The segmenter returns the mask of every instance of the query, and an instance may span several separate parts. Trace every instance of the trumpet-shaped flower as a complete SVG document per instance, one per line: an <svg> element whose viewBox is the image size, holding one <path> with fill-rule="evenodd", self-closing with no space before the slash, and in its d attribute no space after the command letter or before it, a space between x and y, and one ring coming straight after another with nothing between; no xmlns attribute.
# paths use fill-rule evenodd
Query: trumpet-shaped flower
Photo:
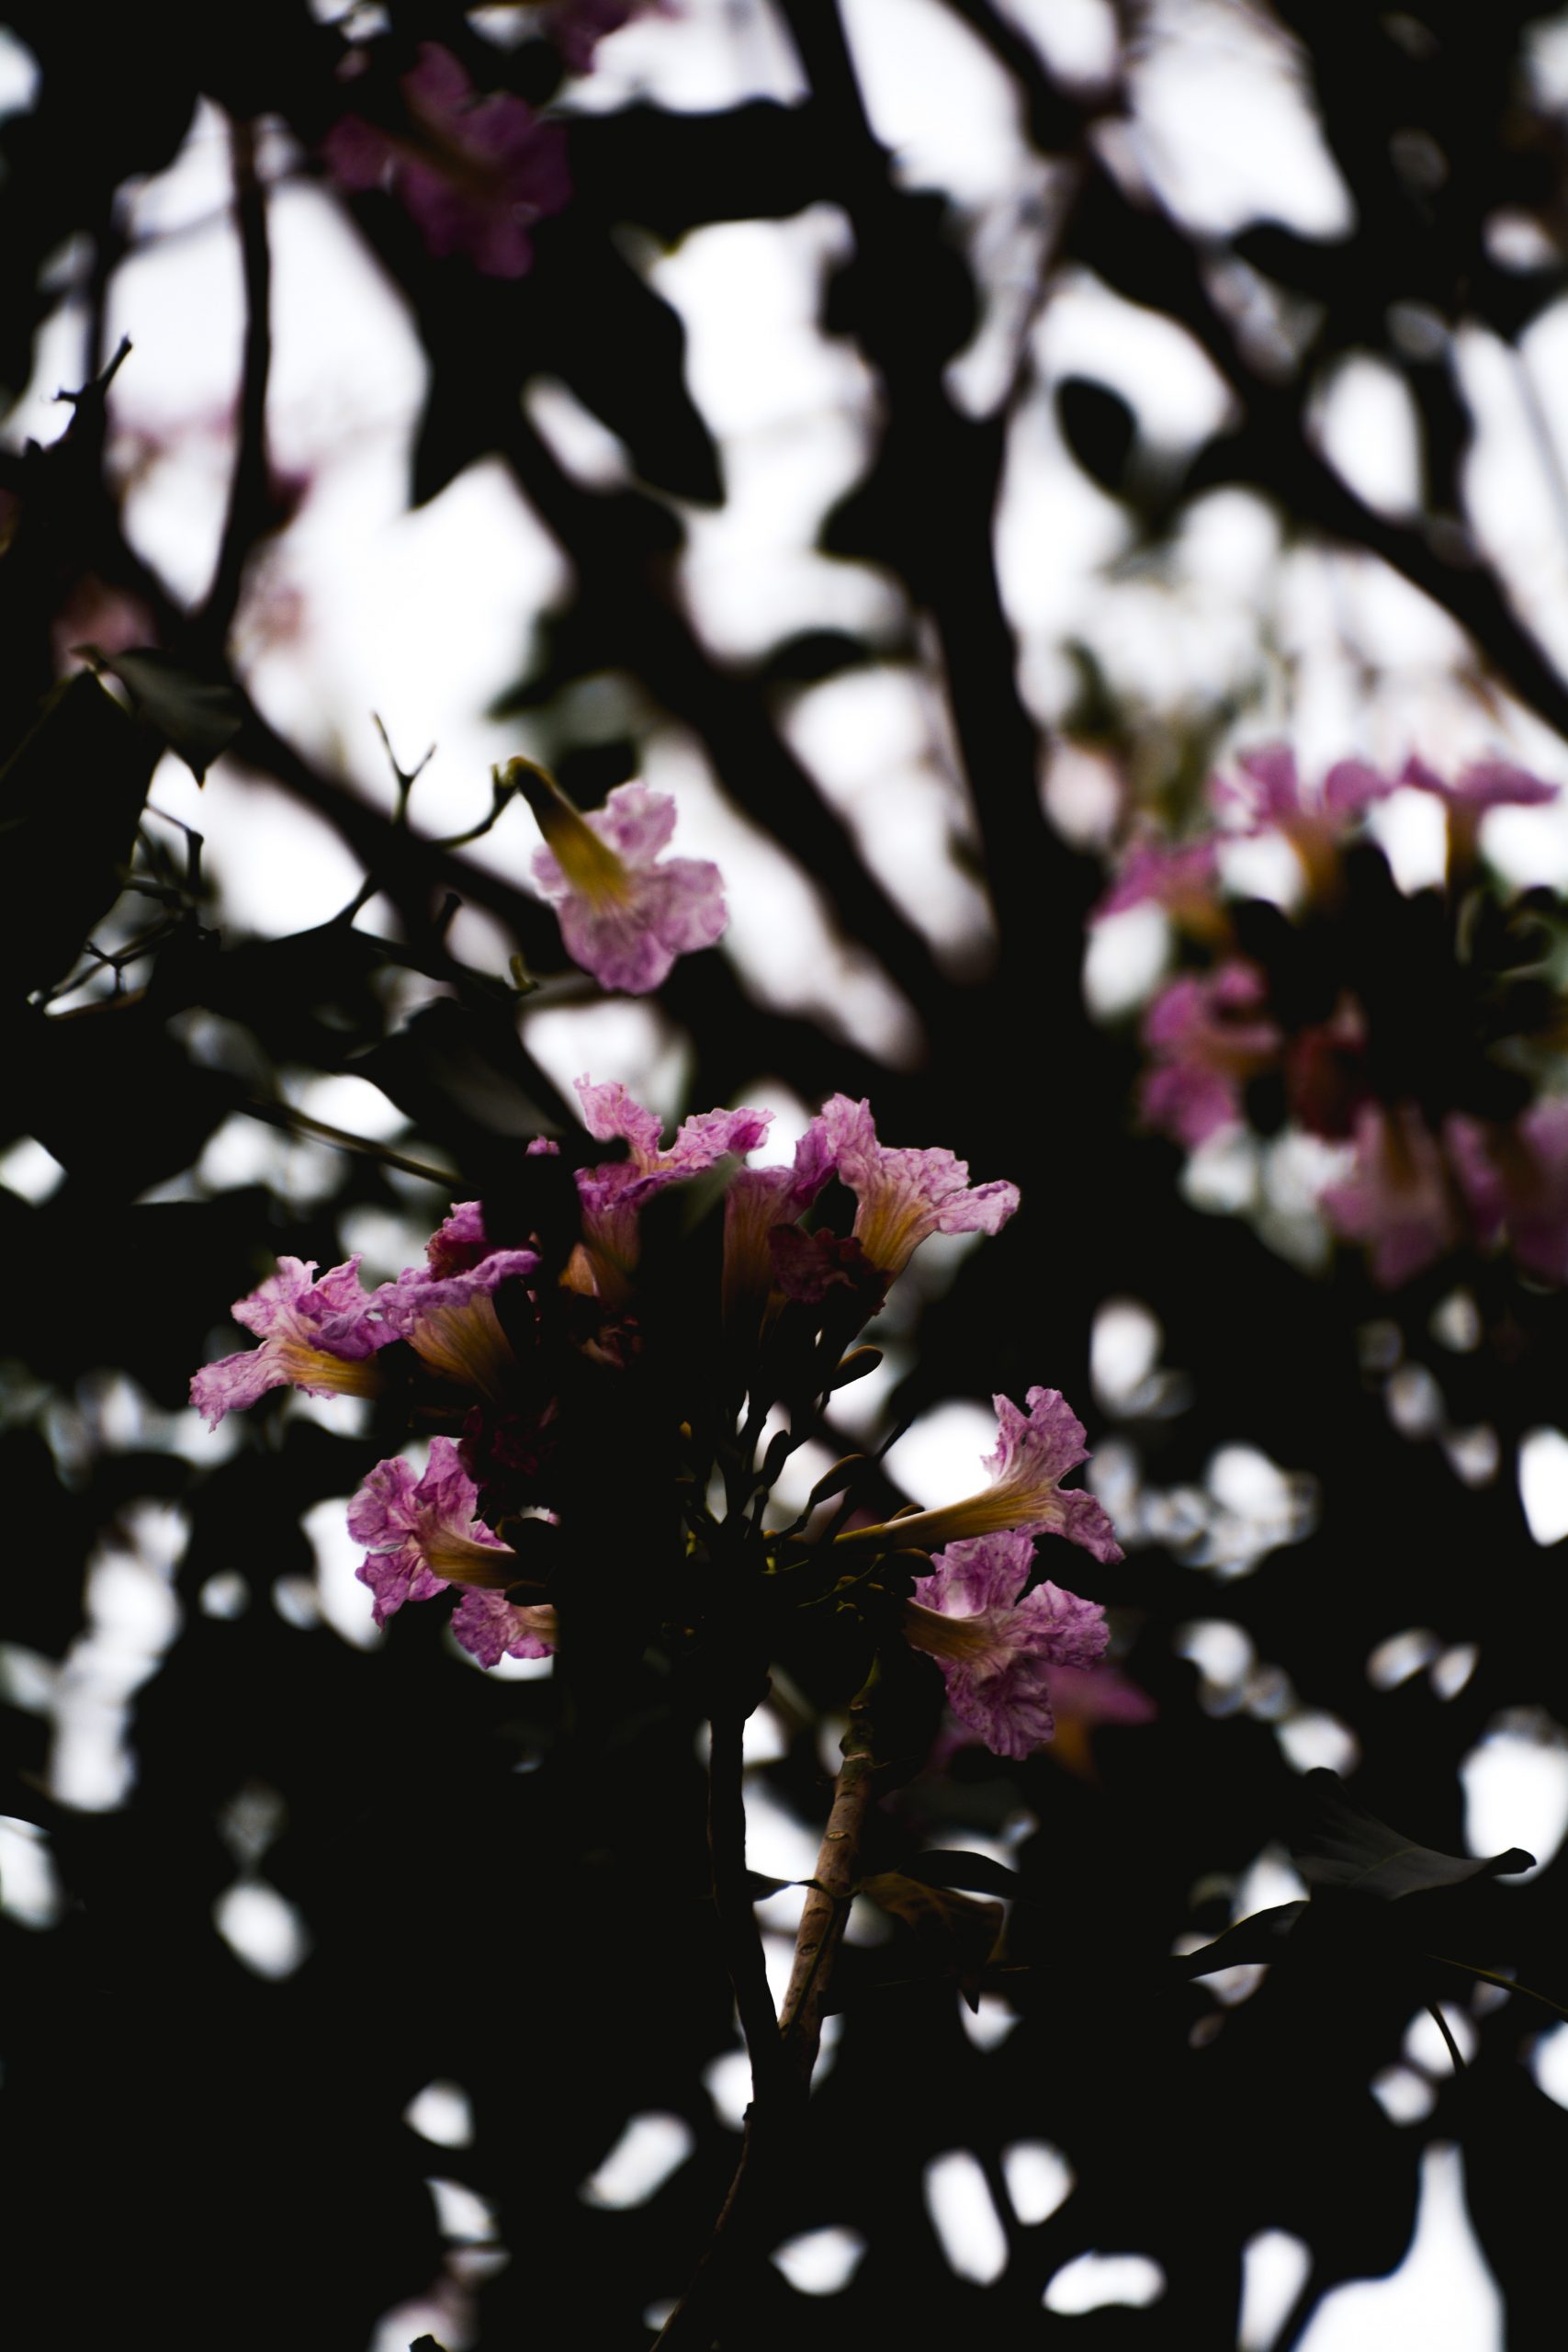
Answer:
<svg viewBox="0 0 1568 2352"><path fill-rule="evenodd" d="M1516 1260L1521 1268L1546 1283L1568 1283L1568 1102L1548 1101L1537 1103L1512 1125L1488 1126L1462 1114L1454 1114L1445 1123L1444 1138L1479 1238L1492 1242L1505 1227Z"/></svg>
<svg viewBox="0 0 1568 2352"><path fill-rule="evenodd" d="M367 1548L367 1556L356 1574L375 1596L374 1621L380 1626L406 1602L429 1599L454 1583L502 1593L517 1576L516 1555L475 1514L477 1489L462 1465L457 1443L448 1437L433 1438L428 1466L421 1476L401 1456L384 1461L372 1471L350 1504L347 1521L350 1534Z"/></svg>
<svg viewBox="0 0 1568 2352"><path fill-rule="evenodd" d="M1385 1289L1398 1286L1433 1262L1461 1238L1462 1222L1453 1179L1443 1151L1415 1105L1406 1102L1387 1108L1371 1102L1362 1108L1356 1121L1356 1159L1348 1178L1324 1191L1318 1205L1338 1234L1367 1246L1373 1280Z"/></svg>
<svg viewBox="0 0 1568 2352"><path fill-rule="evenodd" d="M1096 1497L1078 1489L1061 1490L1059 1482L1066 1472L1088 1458L1084 1428L1057 1390L1035 1386L1027 1391L1027 1413L999 1394L992 1399L1000 1425L998 1448L982 1459L994 1482L984 1493L879 1525L847 1530L834 1540L840 1544L875 1543L886 1548L930 1550L962 1539L1012 1531L1028 1535L1056 1534L1080 1545L1103 1564L1123 1556L1110 1519Z"/></svg>
<svg viewBox="0 0 1568 2352"><path fill-rule="evenodd" d="M1083 1669L1100 1657L1108 1643L1104 1610L1046 1581L1024 1592L1034 1559L1034 1544L1025 1533L1015 1532L988 1534L953 1544L932 1558L932 1573L915 1581L915 1600L905 1606L904 1631L912 1645L937 1658L953 1713L998 1755L1020 1760L1053 1736L1051 1679L1054 1669Z"/></svg>
<svg viewBox="0 0 1568 2352"><path fill-rule="evenodd" d="M452 1620L452 1632L458 1643L488 1668L497 1665L502 1656L537 1659L552 1653L558 1642L558 1611L549 1605L517 1605L502 1591L473 1587L466 1592Z"/></svg>
<svg viewBox="0 0 1568 2352"><path fill-rule="evenodd" d="M796 1145L792 1165L737 1170L726 1192L723 1286L727 1321L748 1306L759 1311L776 1281L770 1235L779 1228L790 1228L818 1195L835 1171L835 1157L822 1118L812 1120Z"/></svg>
<svg viewBox="0 0 1568 2352"><path fill-rule="evenodd" d="M493 1293L504 1280L527 1280L538 1271L537 1253L526 1249L491 1250L484 1233L481 1204L471 1202L456 1204L426 1247L426 1268L408 1270L376 1294L376 1303L389 1330L408 1342L438 1375L493 1398L500 1398L515 1359L493 1306Z"/></svg>
<svg viewBox="0 0 1568 2352"><path fill-rule="evenodd" d="M638 1214L649 1200L671 1183L704 1172L727 1155L746 1153L761 1142L773 1119L771 1112L749 1109L696 1114L682 1123L668 1150L662 1147L659 1115L637 1104L620 1082L593 1083L586 1075L575 1082L588 1132L598 1141L626 1140L630 1149L628 1159L577 1172L582 1227L582 1253L589 1281L605 1296L622 1287L639 1253Z"/></svg>
<svg viewBox="0 0 1568 2352"><path fill-rule="evenodd" d="M549 778L523 761L513 761L504 774L528 798L547 845L534 854L533 874L546 898L555 904L566 952L606 989L645 994L662 984L678 956L709 947L723 934L728 920L719 869L708 860L660 859L677 821L674 798L637 782L612 790L604 808L581 815Z"/></svg>
<svg viewBox="0 0 1568 2352"><path fill-rule="evenodd" d="M1144 1021L1143 1038L1156 1058L1141 1082L1140 1105L1145 1122L1192 1149L1242 1116L1242 1086L1278 1057L1283 1041L1280 1029L1265 1016L1266 985L1262 975L1251 966L1234 958L1205 976L1183 975L1171 981L1151 1005Z"/></svg>
<svg viewBox="0 0 1568 2352"><path fill-rule="evenodd" d="M857 1195L857 1208L852 1231L867 1260L888 1283L903 1271L918 1244L932 1233L997 1232L1019 1206L1019 1188L1005 1180L970 1186L967 1165L945 1148L888 1148L878 1142L869 1104L838 1094L825 1103L820 1122L840 1182Z"/></svg>
<svg viewBox="0 0 1568 2352"><path fill-rule="evenodd" d="M190 1398L214 1429L228 1411L246 1408L276 1386L293 1385L312 1396L376 1395L381 1379L372 1359L397 1333L377 1315L377 1301L359 1283L357 1255L315 1281L316 1261L281 1257L276 1273L231 1309L235 1320L262 1338L262 1346L215 1361L200 1369L191 1381Z"/></svg>

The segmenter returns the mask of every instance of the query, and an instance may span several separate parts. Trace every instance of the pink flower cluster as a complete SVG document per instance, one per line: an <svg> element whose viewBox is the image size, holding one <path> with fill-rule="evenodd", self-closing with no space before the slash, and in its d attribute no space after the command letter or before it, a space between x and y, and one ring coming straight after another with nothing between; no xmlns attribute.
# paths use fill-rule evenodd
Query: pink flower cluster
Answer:
<svg viewBox="0 0 1568 2352"><path fill-rule="evenodd" d="M395 193L436 257L465 255L482 275L513 279L527 273L534 254L529 231L540 218L560 210L570 197L563 125L542 119L520 98L505 91L479 96L456 56L436 43L425 42L399 85L405 120L394 130L349 112L330 130L321 144L324 159L340 186L355 192L382 187Z"/></svg>
<svg viewBox="0 0 1568 2352"><path fill-rule="evenodd" d="M548 1464L565 1367L540 1341L548 1306L540 1249L491 1247L479 1203L458 1203L426 1245L424 1263L367 1292L354 1260L317 1280L315 1265L289 1259L233 1312L262 1345L204 1366L190 1393L211 1424L285 1384L311 1394L375 1396L386 1387L385 1351L402 1346L437 1419L462 1420L463 1436L434 1435L423 1472L399 1455L377 1464L349 1507L378 1625L406 1605L457 1588L455 1637L482 1663L547 1655L560 1638L555 1598L528 1570L518 1546L529 1519L555 1521ZM1000 1396L989 1487L964 1502L840 1533L838 1544L932 1555L902 1620L909 1642L939 1658L955 1713L1003 1756L1022 1756L1050 1735L1049 1674L1089 1667L1106 1646L1103 1610L1045 1581L1027 1590L1037 1536L1065 1537L1104 1563L1121 1558L1110 1521L1095 1498L1061 1482L1085 1458L1084 1430L1055 1389L1032 1388L1023 1411ZM934 1233L997 1232L1018 1207L1017 1187L1001 1181L972 1185L965 1164L948 1150L890 1148L879 1141L869 1104L836 1094L805 1131L789 1167L730 1169L726 1188L724 1294L726 1346L750 1362L780 1329L838 1348L876 1308L921 1241ZM643 1212L665 1189L741 1158L764 1141L771 1113L720 1109L689 1117L666 1145L659 1119L617 1085L577 1083L588 1136L625 1154L574 1171L579 1230L554 1290L553 1345L579 1345L613 1375L636 1355ZM855 1199L852 1230L839 1235L801 1223L831 1178Z"/></svg>
<svg viewBox="0 0 1568 2352"><path fill-rule="evenodd" d="M1134 842L1099 911L1102 916L1151 900L1164 906L1179 935L1210 960L1170 979L1145 1010L1141 1033L1148 1058L1137 1090L1142 1122L1190 1149L1247 1125L1247 1088L1264 1079L1299 1129L1350 1148L1348 1172L1324 1183L1318 1205L1336 1233L1365 1248L1373 1279L1388 1288L1407 1281L1455 1247L1507 1248L1525 1272L1553 1284L1568 1282L1568 1102L1543 1099L1511 1121L1422 1107L1433 1090L1400 1087L1364 1004L1347 988L1325 1019L1285 1019L1269 973L1239 951L1220 879L1224 839L1275 832L1296 852L1321 941L1342 913L1345 851L1370 807L1403 786L1439 800L1448 824L1450 895L1474 884L1478 826L1493 808L1545 805L1557 788L1498 760L1472 763L1451 784L1416 758L1390 778L1358 761L1339 762L1310 793L1282 745L1243 756L1235 778L1215 782L1213 799L1220 823L1184 843ZM1453 959L1465 967L1456 933Z"/></svg>

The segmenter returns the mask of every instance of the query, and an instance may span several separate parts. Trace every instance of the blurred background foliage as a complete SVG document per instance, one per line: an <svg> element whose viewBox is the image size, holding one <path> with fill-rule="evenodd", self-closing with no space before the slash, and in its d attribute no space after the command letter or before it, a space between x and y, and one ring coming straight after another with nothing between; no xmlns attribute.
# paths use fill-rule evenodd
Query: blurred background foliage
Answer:
<svg viewBox="0 0 1568 2352"><path fill-rule="evenodd" d="M1510 2348L1555 2340L1556 2244L1529 2219L1563 2174L1563 2040L1550 2010L1422 1958L1429 1946L1563 1997L1564 1596L1549 1478L1562 1422L1563 1294L1455 1253L1390 1295L1254 1160L1207 1183L1133 1119L1136 1012L1173 950L1159 919L1085 932L1119 843L1192 817L1205 777L1239 741L1454 768L1492 747L1568 780L1568 504L1562 481L1568 24L1527 9L886 0L210 10L156 1L100 17L13 5L0 134L0 379L13 406L0 472L6 1497L5 2118L17 2258L4 2293L17 2340L105 2340L134 2320L175 2343L355 2345L647 2342L705 2243L738 2148L737 2037L706 1895L698 1704L656 1652L633 1668L593 1804L562 1793L555 1679L479 1676L417 1610L374 1635L341 1510L397 1430L284 1394L209 1438L186 1406L187 1380L278 1251L392 1273L456 1197L501 1195L530 1136L571 1134L574 1072L622 1077L664 1111L870 1094L885 1138L950 1146L1025 1200L996 1242L928 1256L884 1319L885 1373L843 1397L842 1444L886 1441L899 1492L981 1451L988 1395L1056 1384L1083 1409L1128 1559L1093 1584L1113 1614L1115 1678L1064 1700L1057 1744L1019 1767L943 1739L878 1816L876 1868L946 1842L1016 1871L1005 1953L970 2018L943 1963L874 1919L845 1962L842 2024L745 2339L1087 2335L1098 2345L1231 2344L1288 2346L1339 2283L1393 2271L1454 2146ZM563 962L515 808L485 831L490 757L539 758L585 806L636 772L677 790L683 849L725 864L736 922L649 1007L607 1009ZM1417 1842L1454 1854L1534 1846L1548 1866L1507 1890L1474 1881L1443 1941L1191 1980L1170 1959L1303 1888L1287 1856L1314 1766ZM808 1871L847 1689L830 1643L798 1643L757 1726L752 1859L781 1877ZM306 454L277 401L287 294L318 240L320 333L352 268L382 306ZM332 465L389 385L415 388L398 449L401 609L378 639L371 526L332 504ZM1340 945L1397 972L1430 886L1389 832ZM775 267L796 371L750 421L724 364ZM501 164L415 96L434 47L511 126ZM1487 834L1494 899L1568 881L1562 826ZM500 579L479 658L446 674L444 601ZM166 269L205 240L243 295L215 321ZM1422 2020L1442 2002L1462 2072Z"/></svg>

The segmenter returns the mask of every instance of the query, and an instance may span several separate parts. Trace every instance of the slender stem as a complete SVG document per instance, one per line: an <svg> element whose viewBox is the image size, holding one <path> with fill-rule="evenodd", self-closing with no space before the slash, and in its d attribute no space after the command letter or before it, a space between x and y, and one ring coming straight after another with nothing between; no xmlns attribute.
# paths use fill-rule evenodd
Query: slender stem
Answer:
<svg viewBox="0 0 1568 2352"><path fill-rule="evenodd" d="M852 1704L850 1726L844 1736L844 1762L836 1781L833 1803L797 1936L794 1962L782 2013L781 2025L790 2074L802 2086L808 2085L819 2047L821 2022L858 1873L860 1840L872 1790L874 1767L867 1713L875 1669Z"/></svg>
<svg viewBox="0 0 1568 2352"><path fill-rule="evenodd" d="M781 2083L782 2061L778 2019L767 1977L765 1958L746 1877L745 1819L742 1778L744 1717L737 1711L726 1710L712 1716L708 1789L708 1833L713 1891L724 1954L751 2065L754 2098L763 2102Z"/></svg>
<svg viewBox="0 0 1568 2352"><path fill-rule="evenodd" d="M857 1874L861 1830L872 1791L874 1765L867 1719L875 1669L853 1702L831 1812L799 1929L790 1983L769 2058L760 2065L761 2041L753 2041L743 2007L756 2095L748 2114L742 2153L708 2247L656 2342L664 2352L705 2352L716 2343L741 2262L752 2247L753 2216L767 2210L767 2186L781 2172L805 2125L808 2088L819 2045L821 2019ZM710 1841L715 1840L715 1894L722 1907L720 1858L730 1876L728 1840L735 1818L744 1819L739 1798L739 1724L724 1728L726 1782L737 1792L733 1816L719 1781L720 1723L716 1718L710 1782ZM732 1963L732 1981L741 2003L741 1981ZM742 1867L739 1894L746 1897Z"/></svg>
<svg viewBox="0 0 1568 2352"><path fill-rule="evenodd" d="M257 173L254 125L238 118L231 125L235 221L241 250L246 311L236 452L222 537L212 583L196 626L214 648L221 649L237 609L245 566L254 543L267 526L269 489L265 426L266 396L271 360L270 264L265 195Z"/></svg>

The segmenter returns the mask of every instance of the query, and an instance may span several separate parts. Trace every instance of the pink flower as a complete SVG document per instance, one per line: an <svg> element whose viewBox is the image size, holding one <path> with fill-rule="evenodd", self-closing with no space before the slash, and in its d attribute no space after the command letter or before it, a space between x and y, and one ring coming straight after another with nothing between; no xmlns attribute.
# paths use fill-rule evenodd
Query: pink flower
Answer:
<svg viewBox="0 0 1568 2352"><path fill-rule="evenodd" d="M723 1284L726 1322L732 1323L744 1313L760 1316L776 1281L769 1237L780 1228L791 1229L834 1174L834 1153L822 1118L812 1120L796 1146L792 1165L737 1170L726 1191Z"/></svg>
<svg viewBox="0 0 1568 2352"><path fill-rule="evenodd" d="M1055 1725L1049 1696L1053 1670L1088 1668L1104 1653L1109 1634L1102 1608L1045 1581L1025 1594L1035 1547L1023 1532L1003 1532L953 1544L932 1558L932 1573L915 1581L915 1600L905 1605L904 1630L912 1645L938 1658L953 1711L995 1754L1021 1760L1051 1737Z"/></svg>
<svg viewBox="0 0 1568 2352"><path fill-rule="evenodd" d="M1385 1289L1398 1286L1431 1264L1461 1238L1462 1228L1452 1178L1441 1149L1415 1106L1407 1102L1390 1108L1371 1102L1362 1108L1356 1121L1356 1160L1348 1177L1323 1192L1319 1206L1340 1235L1368 1246L1373 1280Z"/></svg>
<svg viewBox="0 0 1568 2352"><path fill-rule="evenodd" d="M558 1623L556 1610L548 1605L523 1606L510 1601L503 1591L474 1587L467 1591L452 1620L452 1631L457 1641L488 1668L496 1665L503 1655L520 1658L537 1658L550 1654L558 1645Z"/></svg>
<svg viewBox="0 0 1568 2352"><path fill-rule="evenodd" d="M970 1187L967 1165L945 1148L889 1148L879 1144L869 1103L836 1094L825 1103L820 1123L840 1182L856 1194L858 1204L852 1231L870 1264L888 1282L902 1272L919 1242L933 1233L997 1232L1019 1206L1019 1188L1005 1180Z"/></svg>
<svg viewBox="0 0 1568 2352"><path fill-rule="evenodd" d="M236 1321L264 1338L260 1348L222 1358L202 1368L191 1381L190 1398L215 1429L228 1411L247 1408L271 1389L288 1384L318 1397L344 1394L372 1396L379 1392L382 1378L370 1359L397 1334L375 1315L377 1300L364 1291L358 1276L358 1255L315 1281L316 1263L287 1256L278 1260L276 1272L231 1310Z"/></svg>
<svg viewBox="0 0 1568 2352"><path fill-rule="evenodd" d="M582 1223L581 1250L573 1256L583 1286L609 1299L622 1292L640 1253L639 1212L648 1201L670 1183L705 1171L727 1155L746 1153L761 1142L773 1117L771 1112L750 1109L716 1110L683 1121L668 1150L661 1147L661 1125L657 1114L637 1104L620 1082L593 1083L586 1075L576 1081L588 1133L601 1142L623 1137L630 1147L627 1159L576 1172Z"/></svg>
<svg viewBox="0 0 1568 2352"><path fill-rule="evenodd" d="M1444 1138L1479 1238L1493 1241L1505 1230L1519 1267L1552 1285L1568 1283L1568 1102L1550 1101L1537 1103L1511 1125L1489 1126L1462 1114L1454 1114L1445 1123Z"/></svg>
<svg viewBox="0 0 1568 2352"><path fill-rule="evenodd" d="M493 1306L493 1293L503 1281L527 1281L538 1271L538 1256L531 1250L491 1250L484 1234L480 1203L457 1204L426 1246L426 1268L407 1270L376 1294L376 1303L390 1332L407 1340L427 1365L442 1377L498 1401L503 1396L516 1359Z"/></svg>
<svg viewBox="0 0 1568 2352"><path fill-rule="evenodd" d="M1145 1122L1191 1149L1225 1127L1242 1123L1242 1086L1276 1059L1283 1044L1280 1030L1261 1013L1266 1001L1266 979L1254 967L1233 959L1205 976L1183 975L1171 981L1152 1002L1145 1017L1142 1036L1156 1058L1140 1083L1140 1109Z"/></svg>
<svg viewBox="0 0 1568 2352"><path fill-rule="evenodd" d="M502 1591L517 1576L516 1555L475 1514L477 1488L463 1468L457 1442L439 1435L432 1440L428 1467L421 1477L401 1456L382 1462L372 1471L350 1504L347 1521L350 1534L366 1546L367 1555L355 1574L375 1595L374 1620L380 1626L406 1602L429 1599L453 1582Z"/></svg>
<svg viewBox="0 0 1568 2352"><path fill-rule="evenodd" d="M1061 1490L1059 1483L1066 1472L1088 1458L1083 1427L1057 1390L1036 1386L1027 1391L1027 1414L999 1394L992 1399L1000 1428L997 1451L982 1458L994 1481L985 1493L882 1524L847 1530L834 1540L840 1544L875 1543L884 1547L929 1551L955 1540L1014 1530L1025 1535L1057 1534L1083 1547L1103 1564L1123 1556L1110 1519L1097 1498L1083 1490Z"/></svg>
<svg viewBox="0 0 1568 2352"><path fill-rule="evenodd" d="M1317 796L1309 795L1301 783L1292 752L1283 743L1273 743L1237 756L1242 781L1215 779L1214 796L1222 805L1228 802L1245 817L1248 831L1276 829L1295 839L1303 827L1320 828L1325 818L1345 819L1359 815L1374 801L1388 797L1397 786L1369 764L1354 758L1337 763L1327 771Z"/></svg>
<svg viewBox="0 0 1568 2352"><path fill-rule="evenodd" d="M548 845L535 854L532 871L546 898L555 903L566 952L605 988L644 994L662 984L678 956L709 947L723 934L728 920L719 869L710 862L677 858L658 862L673 831L677 815L673 797L635 782L615 787L603 808L581 816L549 778L525 762L513 760L503 774L527 798Z"/></svg>
<svg viewBox="0 0 1568 2352"><path fill-rule="evenodd" d="M1111 887L1092 911L1091 922L1151 900L1156 901L1189 928L1201 932L1212 929L1216 912L1214 902L1218 878L1216 838L1213 834L1183 844L1136 842L1124 855Z"/></svg>
<svg viewBox="0 0 1568 2352"><path fill-rule="evenodd" d="M541 119L516 96L501 92L479 98L462 66L446 49L429 41L421 45L417 64L400 82L409 126L407 134L390 131L350 113L331 129L321 149L337 180L351 190L389 186L419 227L433 255L466 254L485 276L517 278L527 272L533 256L528 230L540 217L561 209L570 198L564 128Z"/></svg>
<svg viewBox="0 0 1568 2352"><path fill-rule="evenodd" d="M1558 787L1499 759L1483 759L1467 764L1456 783L1449 784L1417 756L1409 758L1400 779L1404 784L1439 797L1450 809L1462 808L1480 814L1499 806L1543 806L1557 798Z"/></svg>

